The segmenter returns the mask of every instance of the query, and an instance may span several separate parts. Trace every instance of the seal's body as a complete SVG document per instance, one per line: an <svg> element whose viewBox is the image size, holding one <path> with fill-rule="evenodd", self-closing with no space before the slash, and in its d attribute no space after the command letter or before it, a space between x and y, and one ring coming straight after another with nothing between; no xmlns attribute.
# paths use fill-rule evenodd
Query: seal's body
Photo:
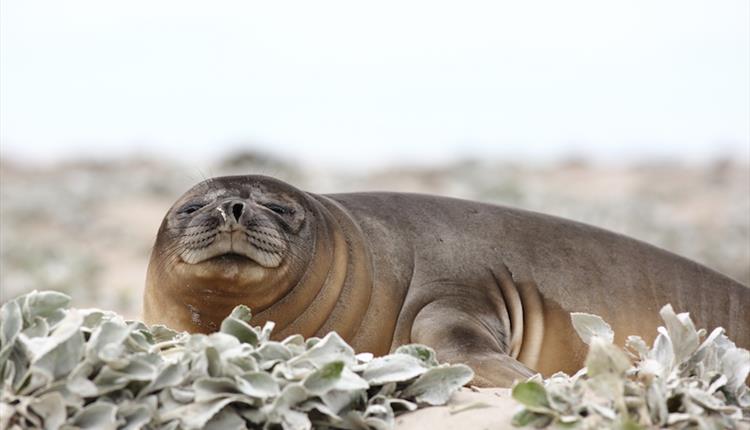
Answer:
<svg viewBox="0 0 750 430"><path fill-rule="evenodd" d="M573 372L582 366L586 348L572 330L569 312L590 312L601 316L611 324L621 345L626 335L637 334L651 340L659 324L658 309L670 302L678 312L689 311L698 327L723 326L739 346L750 347L750 293L750 288L696 263L650 245L594 227L546 215L494 205L426 195L387 193L365 193L322 195L306 193L280 181L263 176L239 176L213 179L197 185L176 202L162 223L151 258L144 301L146 321L195 332L212 332L236 304L246 304L254 310L254 323L275 320L279 339L297 332L309 337L335 330L360 351L384 354L402 344L416 342L433 346L442 361L465 362L474 368L478 385L508 385L516 378L529 375L532 369L548 374L559 370Z"/></svg>

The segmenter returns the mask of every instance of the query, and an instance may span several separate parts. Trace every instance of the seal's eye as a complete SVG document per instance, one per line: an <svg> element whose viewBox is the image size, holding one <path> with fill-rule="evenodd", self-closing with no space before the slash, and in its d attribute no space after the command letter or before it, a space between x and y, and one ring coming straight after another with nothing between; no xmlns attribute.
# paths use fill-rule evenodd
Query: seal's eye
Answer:
<svg viewBox="0 0 750 430"><path fill-rule="evenodd" d="M191 214L195 212L204 206L205 205L199 204L192 203L194 204L189 204L185 206L178 210L178 214L181 215L187 215Z"/></svg>
<svg viewBox="0 0 750 430"><path fill-rule="evenodd" d="M262 205L264 206L270 210L278 214L282 215L291 214L294 212L293 209L288 208L274 203L269 203Z"/></svg>

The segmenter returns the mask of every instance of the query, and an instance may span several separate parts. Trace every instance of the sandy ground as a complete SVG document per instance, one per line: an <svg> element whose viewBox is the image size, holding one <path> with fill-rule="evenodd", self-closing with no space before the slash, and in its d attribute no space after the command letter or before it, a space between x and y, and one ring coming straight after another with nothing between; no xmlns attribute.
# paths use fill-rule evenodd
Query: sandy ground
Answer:
<svg viewBox="0 0 750 430"><path fill-rule="evenodd" d="M463 388L452 397L448 405L444 406L426 408L402 415L396 418L395 430L454 430L458 429L473 430L492 430L515 429L510 423L513 416L519 406L510 396L510 390L497 388L489 389L473 389Z"/></svg>

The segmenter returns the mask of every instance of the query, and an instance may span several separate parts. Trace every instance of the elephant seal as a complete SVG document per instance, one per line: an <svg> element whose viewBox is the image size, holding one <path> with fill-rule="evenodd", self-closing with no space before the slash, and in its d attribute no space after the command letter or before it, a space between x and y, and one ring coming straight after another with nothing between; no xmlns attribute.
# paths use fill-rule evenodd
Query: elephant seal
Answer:
<svg viewBox="0 0 750 430"><path fill-rule="evenodd" d="M254 309L253 323L275 320L277 339L296 333L311 337L335 330L357 350L383 354L411 341L434 347L440 360L467 363L476 370L475 385L506 386L536 370L548 375L555 371L573 372L582 366L586 348L572 329L569 312L590 312L601 316L612 325L619 345L626 335L637 334L651 341L660 323L658 309L669 302L679 311L688 311L699 327L723 326L738 346L750 347L750 288L689 260L644 243L588 225L523 210L444 197L396 193L360 193L320 195L301 191L277 179L261 176L231 176L205 180L180 197L162 221L151 256L144 299L145 320L192 332L213 332L235 305L244 304Z"/></svg>

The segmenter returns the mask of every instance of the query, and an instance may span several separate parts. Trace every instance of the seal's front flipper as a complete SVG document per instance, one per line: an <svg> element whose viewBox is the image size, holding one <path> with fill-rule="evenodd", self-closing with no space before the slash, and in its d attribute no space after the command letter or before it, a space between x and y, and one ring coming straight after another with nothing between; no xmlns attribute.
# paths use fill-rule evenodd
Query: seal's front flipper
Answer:
<svg viewBox="0 0 750 430"><path fill-rule="evenodd" d="M463 363L468 365L476 372L472 384L483 387L509 387L517 380L524 380L536 373L509 355L508 341L510 337L508 330L495 315L494 310L474 302L462 306L461 297L447 297L433 302L424 307L417 315L412 326L411 337L412 342L425 344L435 349L439 360L452 363Z"/></svg>
<svg viewBox="0 0 750 430"><path fill-rule="evenodd" d="M475 371L475 376L471 384L481 387L511 387L515 381L524 381L536 373L515 359L507 355L494 353L485 355L474 355L462 358L460 357L455 360L449 359L445 361L462 362L468 365Z"/></svg>

